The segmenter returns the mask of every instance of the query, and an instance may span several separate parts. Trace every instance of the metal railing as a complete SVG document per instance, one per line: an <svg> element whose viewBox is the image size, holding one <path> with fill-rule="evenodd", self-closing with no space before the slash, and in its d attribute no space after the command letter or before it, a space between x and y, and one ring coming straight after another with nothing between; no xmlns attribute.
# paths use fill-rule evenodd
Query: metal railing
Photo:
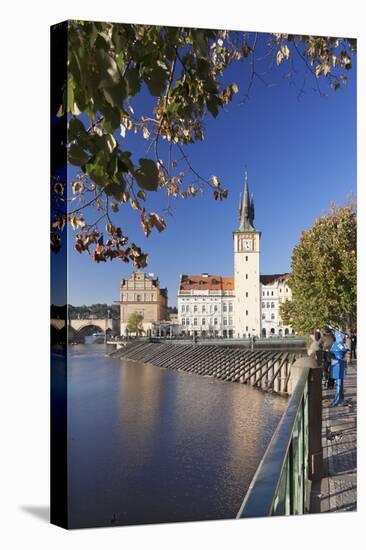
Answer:
<svg viewBox="0 0 366 550"><path fill-rule="evenodd" d="M308 468L311 461L309 449L310 432L309 427L309 390L311 386L312 369L304 366L298 379L287 408L275 432L252 481L236 518L253 517L260 517L274 515L293 515L305 513L309 508L309 489L311 473Z"/></svg>

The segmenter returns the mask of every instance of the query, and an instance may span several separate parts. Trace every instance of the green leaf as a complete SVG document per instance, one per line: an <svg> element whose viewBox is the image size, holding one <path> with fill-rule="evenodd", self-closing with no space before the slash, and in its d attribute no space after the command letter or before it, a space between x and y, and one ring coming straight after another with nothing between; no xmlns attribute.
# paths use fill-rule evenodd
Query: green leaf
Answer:
<svg viewBox="0 0 366 550"><path fill-rule="evenodd" d="M139 186L144 189L150 191L156 191L158 186L158 170L156 165L154 161L147 159L141 158L139 160L140 164L140 168L134 171L133 174Z"/></svg>
<svg viewBox="0 0 366 550"><path fill-rule="evenodd" d="M125 78L126 80L126 91L127 97L129 97L133 96L140 91L141 84L141 80L139 76L139 71L137 67L133 67L135 68L129 68L126 72Z"/></svg>
<svg viewBox="0 0 366 550"><path fill-rule="evenodd" d="M216 118L219 112L219 108L218 108L221 104L219 100L216 96L212 95L206 101L207 108L208 110L214 118Z"/></svg>
<svg viewBox="0 0 366 550"><path fill-rule="evenodd" d="M109 50L110 46L109 41L110 43L110 40L107 34L102 32L100 34L99 32L95 42L95 46L97 49L100 48L106 51L106 52Z"/></svg>
<svg viewBox="0 0 366 550"><path fill-rule="evenodd" d="M72 144L69 149L68 152L68 160L71 164L79 166L81 166L85 165L88 161L89 157L88 156L80 145L76 144Z"/></svg>
<svg viewBox="0 0 366 550"><path fill-rule="evenodd" d="M98 185L103 186L106 184L107 178L106 170L104 164L102 161L101 155L95 155L90 158L88 162L83 167L83 171Z"/></svg>
<svg viewBox="0 0 366 550"><path fill-rule="evenodd" d="M104 187L104 190L107 195L112 196L118 200L120 200L123 192L125 191L126 185L124 178L121 176L116 176L110 180L109 179ZM115 213L119 210L114 209Z"/></svg>
<svg viewBox="0 0 366 550"><path fill-rule="evenodd" d="M159 96L163 94L165 89L168 76L167 72L161 67L157 65L153 70L144 77L144 79L148 87L150 93L154 96Z"/></svg>
<svg viewBox="0 0 366 550"><path fill-rule="evenodd" d="M176 102L170 102L166 109L169 114L174 114L178 111L181 106L180 102L178 101Z"/></svg>
<svg viewBox="0 0 366 550"><path fill-rule="evenodd" d="M69 78L67 82L67 112L72 112L73 107L74 103L74 82L72 78Z"/></svg>
<svg viewBox="0 0 366 550"><path fill-rule="evenodd" d="M121 80L121 76L116 62L107 52L102 49L97 49L95 54L96 58L97 66L99 70L100 76L102 80L101 84L106 85L114 85L119 84Z"/></svg>
<svg viewBox="0 0 366 550"><path fill-rule="evenodd" d="M208 54L208 41L206 37L206 31L202 30L197 30L199 31L192 31L192 35L194 36L195 43L197 56L202 58L206 58Z"/></svg>
<svg viewBox="0 0 366 550"><path fill-rule="evenodd" d="M125 93L125 83L121 82L120 84L112 86L106 86L102 88L102 92L106 101L114 108L121 106L126 94ZM104 105L103 107L103 113L104 111Z"/></svg>
<svg viewBox="0 0 366 550"><path fill-rule="evenodd" d="M125 152L119 152L119 170L120 172L124 172L133 171L133 164L130 159L131 155L131 152L127 151L123 151Z"/></svg>
<svg viewBox="0 0 366 550"><path fill-rule="evenodd" d="M77 138L80 133L84 133L85 132L85 128L83 124L80 119L75 118L71 118L68 123L68 136L69 140L72 140Z"/></svg>
<svg viewBox="0 0 366 550"><path fill-rule="evenodd" d="M103 110L104 118L102 124L106 131L110 133L119 128L120 124L120 111L119 107L112 107L106 104Z"/></svg>

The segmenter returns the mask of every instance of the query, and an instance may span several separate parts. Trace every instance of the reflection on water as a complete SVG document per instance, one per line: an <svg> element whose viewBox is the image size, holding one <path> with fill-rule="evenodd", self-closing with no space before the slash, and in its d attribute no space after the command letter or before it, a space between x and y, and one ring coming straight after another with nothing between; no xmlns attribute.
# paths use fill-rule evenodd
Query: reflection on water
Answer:
<svg viewBox="0 0 366 550"><path fill-rule="evenodd" d="M131 362L116 360L105 356L106 346L80 346L70 348L69 385L69 514L71 527L83 527L228 518L235 517L245 493L274 430L286 406L286 399L276 395L270 395L243 385L222 382L198 376Z"/></svg>

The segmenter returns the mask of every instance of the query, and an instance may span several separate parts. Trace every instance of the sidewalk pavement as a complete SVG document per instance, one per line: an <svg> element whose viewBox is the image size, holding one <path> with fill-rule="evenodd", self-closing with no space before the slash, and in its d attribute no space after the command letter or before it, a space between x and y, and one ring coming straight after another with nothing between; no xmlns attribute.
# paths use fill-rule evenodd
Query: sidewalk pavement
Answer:
<svg viewBox="0 0 366 550"><path fill-rule="evenodd" d="M323 389L322 443L323 447L323 466L324 478L319 482L313 484L310 513L346 511L355 511L357 507L357 364L354 360L348 368L344 384L345 395L348 405L344 406L331 407L331 403L335 390Z"/></svg>

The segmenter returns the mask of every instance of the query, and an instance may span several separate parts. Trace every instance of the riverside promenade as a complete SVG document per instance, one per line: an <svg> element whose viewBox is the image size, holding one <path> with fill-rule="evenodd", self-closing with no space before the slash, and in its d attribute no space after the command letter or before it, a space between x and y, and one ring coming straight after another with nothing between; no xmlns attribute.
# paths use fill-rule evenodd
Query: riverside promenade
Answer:
<svg viewBox="0 0 366 550"><path fill-rule="evenodd" d="M320 482L314 483L311 498L311 513L355 511L357 507L357 364L354 360L348 368L347 375L344 382L346 405L332 407L331 402L334 395L334 390L323 389L322 437L323 455L323 468L324 476Z"/></svg>

